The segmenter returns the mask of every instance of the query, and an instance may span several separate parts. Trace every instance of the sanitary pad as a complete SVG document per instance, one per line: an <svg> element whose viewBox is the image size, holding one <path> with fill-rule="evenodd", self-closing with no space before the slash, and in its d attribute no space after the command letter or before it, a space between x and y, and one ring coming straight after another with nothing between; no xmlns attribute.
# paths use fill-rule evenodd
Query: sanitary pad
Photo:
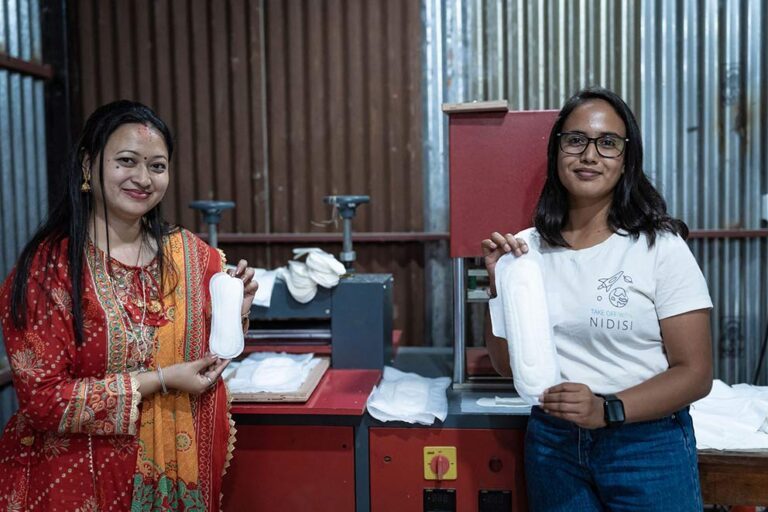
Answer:
<svg viewBox="0 0 768 512"><path fill-rule="evenodd" d="M244 335L242 329L241 316L244 288L242 279L232 277L225 272L220 272L211 277L209 286L212 308L211 332L209 339L209 349L218 356L225 359L231 359L241 354L244 348Z"/></svg>
<svg viewBox="0 0 768 512"><path fill-rule="evenodd" d="M374 389L367 402L368 412L375 418L381 421L400 421L430 425L437 419L442 421L447 417L448 405L446 391L450 383L450 378L446 377L436 378L426 378L413 373L406 373L391 367L385 367L381 383Z"/></svg>
<svg viewBox="0 0 768 512"><path fill-rule="evenodd" d="M515 389L525 401L532 405L538 405L538 397L546 389L562 381L550 324L540 260L541 256L529 242L529 252L518 257L510 253L501 257L496 264L495 273L497 297L489 301L493 335L507 340Z"/></svg>
<svg viewBox="0 0 768 512"><path fill-rule="evenodd" d="M235 393L275 392L286 393L297 391L307 378L311 370L320 362L320 358L314 358L313 354L293 354L269 352L263 353L253 353L241 362L232 362L225 370L223 376L230 390Z"/></svg>

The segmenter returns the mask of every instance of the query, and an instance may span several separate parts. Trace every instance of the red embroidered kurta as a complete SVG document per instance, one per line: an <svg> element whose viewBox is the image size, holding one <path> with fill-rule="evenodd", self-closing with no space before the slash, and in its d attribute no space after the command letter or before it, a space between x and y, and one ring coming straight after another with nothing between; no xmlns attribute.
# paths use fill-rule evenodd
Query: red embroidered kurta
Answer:
<svg viewBox="0 0 768 512"><path fill-rule="evenodd" d="M26 329L15 329L10 317L10 293L12 277L8 278L0 291L0 311L4 336L20 406L0 439L0 510L90 511L95 510L131 510L134 493L134 478L137 473L138 432L141 399L133 373L141 363L154 369L152 350L148 352L141 343L154 339L156 327L173 320L173 308L143 307L147 297L159 297L159 284L153 288L150 276L156 273L156 268L129 267L112 260L112 281L103 272L107 260L96 247L89 247L83 294L84 344L76 346L72 322L71 286L64 257L68 243L64 240L57 249L57 258L49 264L44 250L38 251L30 269L27 294L28 301ZM200 460L200 481L194 485L194 510L218 510L221 477L228 458L230 434L226 391L221 380L213 390L191 400ZM185 252L185 268L176 270L180 279L186 279L192 300L186 301L185 325L179 326L186 344L182 348L189 361L207 353L210 301L207 290L210 277L222 268L220 255L186 230L172 235ZM185 496L155 497L151 480L142 486L142 503L133 503L136 510L184 509ZM143 324L143 336L130 327ZM144 290L137 289L144 278Z"/></svg>

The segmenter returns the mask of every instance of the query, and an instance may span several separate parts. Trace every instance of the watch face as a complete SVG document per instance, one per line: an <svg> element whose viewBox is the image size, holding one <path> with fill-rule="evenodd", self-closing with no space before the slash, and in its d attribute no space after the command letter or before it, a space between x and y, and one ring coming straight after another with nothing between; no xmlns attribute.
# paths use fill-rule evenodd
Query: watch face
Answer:
<svg viewBox="0 0 768 512"><path fill-rule="evenodd" d="M605 420L609 427L622 424L625 420L623 402L619 399L615 397L606 397L604 404L605 410Z"/></svg>

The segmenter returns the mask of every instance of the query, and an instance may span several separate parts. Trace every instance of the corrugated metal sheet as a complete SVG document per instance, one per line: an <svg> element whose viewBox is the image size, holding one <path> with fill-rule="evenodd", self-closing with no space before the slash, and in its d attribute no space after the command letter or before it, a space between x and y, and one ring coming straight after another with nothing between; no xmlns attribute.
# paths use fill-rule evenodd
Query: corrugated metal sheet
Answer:
<svg viewBox="0 0 768 512"><path fill-rule="evenodd" d="M20 251L47 211L47 189L44 118L44 93L42 81L19 73L0 69L0 157L0 168L2 227L0 234L0 278L4 279L13 266ZM0 0L0 52L17 59L41 63L41 46L39 4L37 0ZM4 425L16 405L14 389L7 387L0 390L0 426ZM4 355L5 351L0 338L0 354Z"/></svg>
<svg viewBox="0 0 768 512"><path fill-rule="evenodd" d="M673 3L659 1L643 3L643 67L642 82L654 85L643 90L643 114L641 119L648 146L647 170L668 200L671 212L683 219L694 229L757 229L765 226L760 217L760 197L768 192L768 151L766 147L768 94L766 90L766 4L760 1L722 2L710 0ZM765 239L697 240L692 246L707 278L715 305L712 322L715 345L715 374L729 382L751 381L758 360L760 344L768 321L768 258ZM766 367L761 382L768 383L768 371Z"/></svg>
<svg viewBox="0 0 768 512"><path fill-rule="evenodd" d="M766 78L766 5L759 0L732 2L688 0L673 3L660 0L615 2L608 0L425 0L436 18L428 18L428 55L443 54L446 62L426 68L431 88L426 98L441 96L443 102L457 102L508 98L512 109L558 108L573 91L592 84L614 89L624 97L639 117L645 140L646 171L668 200L670 211L696 229L765 228L760 218L759 200L768 190L768 125ZM713 314L716 376L730 382L751 381L768 315L768 256L765 239L701 239L691 245L707 277L715 307ZM445 145L442 114L435 108L427 110L430 144ZM429 174L445 174L444 151L430 151ZM768 368L760 381L768 382Z"/></svg>
<svg viewBox="0 0 768 512"><path fill-rule="evenodd" d="M312 224L329 219L332 214L321 198L330 194L370 194L371 203L360 208L353 227L355 231L419 231L423 230L421 102L421 24L419 3L408 0L225 0L165 0L157 1L79 0L78 9L83 119L98 105L119 98L132 98L151 105L175 129L178 150L173 167L172 185L166 199L168 218L201 231L199 215L186 207L191 200L212 198L237 201L236 211L224 214L220 232L273 233L340 231L340 227ZM405 342L423 340L423 309L419 305L424 292L422 245L405 244L380 251L357 249L362 269L394 272L399 306L395 326L405 330ZM286 262L280 249L229 245L230 258L250 253L252 261L269 267ZM382 262L380 254L388 254L391 260Z"/></svg>
<svg viewBox="0 0 768 512"><path fill-rule="evenodd" d="M375 197L369 208L361 209L356 226L365 231L410 231L422 229L421 146L420 113L420 23L418 5L406 0L388 2L348 0L156 1L79 0L79 20L82 105L85 116L100 104L119 98L132 98L149 104L176 129L179 152L173 167L181 177L167 196L170 216L189 227L198 220L186 204L196 198L232 199L238 203L233 215L225 216L221 228L228 232L305 232L312 229L311 220L325 220L329 213L321 198L326 194L369 193Z"/></svg>
<svg viewBox="0 0 768 512"><path fill-rule="evenodd" d="M83 120L99 105L120 98L134 99L150 105L173 127L178 151L175 155L173 171L176 176L166 197L166 215L187 227L199 226L200 219L186 206L194 199L224 199L237 201L237 211L224 216L222 230L245 232L264 231L267 183L265 173L263 123L263 70L260 3L234 0L223 2L191 1L120 1L80 0L77 5L81 81L80 85Z"/></svg>

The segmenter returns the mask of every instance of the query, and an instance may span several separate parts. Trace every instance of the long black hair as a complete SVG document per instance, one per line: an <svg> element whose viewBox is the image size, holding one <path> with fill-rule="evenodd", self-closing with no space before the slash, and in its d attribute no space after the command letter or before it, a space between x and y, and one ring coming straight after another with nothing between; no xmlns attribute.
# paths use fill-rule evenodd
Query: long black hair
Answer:
<svg viewBox="0 0 768 512"><path fill-rule="evenodd" d="M567 191L559 179L558 170L559 135L566 120L575 108L591 100L603 100L610 104L625 124L627 141L624 154L624 171L615 187L607 221L610 231L623 230L636 239L641 232L647 234L649 246L653 246L657 232L666 231L688 238L688 229L685 223L668 215L666 204L663 198L650 182L643 171L643 148L639 126L630 108L619 96L610 90L599 88L588 88L578 92L567 101L560 111L549 136L548 147L547 177L536 207L534 218L535 227L545 241L552 246L569 247L561 233L568 220L569 204Z"/></svg>
<svg viewBox="0 0 768 512"><path fill-rule="evenodd" d="M89 237L88 223L94 212L94 203L92 192L83 192L81 188L84 162L87 157L90 168L97 171L104 205L103 151L111 135L122 125L134 123L152 127L162 135L167 148L169 162L173 152L173 138L170 130L164 121L150 108L140 103L126 100L120 100L98 107L88 119L76 145L71 152L64 167L66 189L53 206L46 219L22 251L16 266L12 284L11 299L11 315L15 326L20 329L26 325L27 288L31 263L40 250L46 256L48 264L59 258L58 250L63 240L68 239L66 259L67 273L71 283L72 316L76 343L81 345L83 338L82 296L84 273L84 256ZM156 256L160 272L160 283L163 283L163 273L174 270L167 267L171 260L164 257L163 238L173 229L164 221L159 204L143 216L141 224L141 236L146 240L152 240L157 248ZM107 254L109 254L109 239L107 234ZM99 162L97 167L94 161L98 156Z"/></svg>

